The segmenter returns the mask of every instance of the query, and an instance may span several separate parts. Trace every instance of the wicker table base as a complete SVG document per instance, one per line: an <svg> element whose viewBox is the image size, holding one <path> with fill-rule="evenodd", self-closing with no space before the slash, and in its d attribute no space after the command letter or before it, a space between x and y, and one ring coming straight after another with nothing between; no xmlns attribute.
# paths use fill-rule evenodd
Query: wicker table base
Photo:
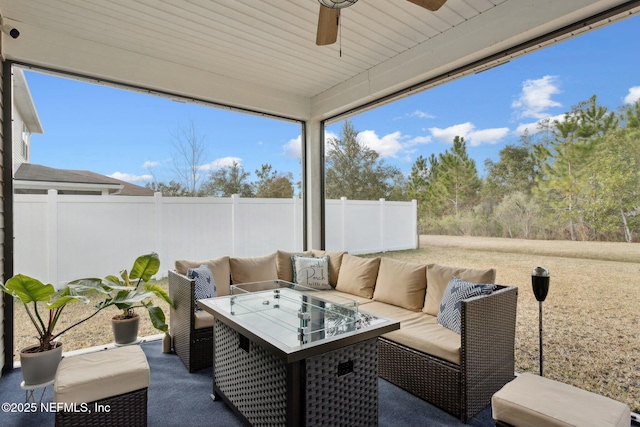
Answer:
<svg viewBox="0 0 640 427"><path fill-rule="evenodd" d="M220 397L236 411L244 420L253 425L270 426L378 426L377 338L370 339L291 363L285 362L217 319L214 331L214 396Z"/></svg>

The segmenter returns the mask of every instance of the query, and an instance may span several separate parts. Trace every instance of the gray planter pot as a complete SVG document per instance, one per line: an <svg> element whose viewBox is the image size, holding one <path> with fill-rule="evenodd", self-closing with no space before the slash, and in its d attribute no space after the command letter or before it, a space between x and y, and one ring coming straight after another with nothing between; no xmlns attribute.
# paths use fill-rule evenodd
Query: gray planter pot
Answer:
<svg viewBox="0 0 640 427"><path fill-rule="evenodd" d="M33 385L46 383L54 379L58 365L62 357L62 343L58 343L55 349L42 352L37 352L33 353L25 352L30 349L38 347L38 345L34 345L26 347L20 350L20 355L21 369L25 385Z"/></svg>
<svg viewBox="0 0 640 427"><path fill-rule="evenodd" d="M138 338L139 322L140 318L137 313L133 318L127 319L120 319L112 318L112 328L114 336L114 340L117 345L124 345L133 344L138 342Z"/></svg>

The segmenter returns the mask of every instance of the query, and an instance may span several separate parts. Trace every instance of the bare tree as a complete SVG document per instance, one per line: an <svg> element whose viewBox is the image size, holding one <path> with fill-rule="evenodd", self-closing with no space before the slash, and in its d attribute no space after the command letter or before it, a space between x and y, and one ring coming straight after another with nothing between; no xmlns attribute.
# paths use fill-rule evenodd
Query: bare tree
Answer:
<svg viewBox="0 0 640 427"><path fill-rule="evenodd" d="M186 126L179 125L177 131L171 135L171 139L173 147L172 153L173 163L173 170L177 177L177 182L188 192L190 196L195 196L198 194L199 182L202 177L200 173L200 167L204 158L206 148L204 136L199 134L193 121L191 118Z"/></svg>

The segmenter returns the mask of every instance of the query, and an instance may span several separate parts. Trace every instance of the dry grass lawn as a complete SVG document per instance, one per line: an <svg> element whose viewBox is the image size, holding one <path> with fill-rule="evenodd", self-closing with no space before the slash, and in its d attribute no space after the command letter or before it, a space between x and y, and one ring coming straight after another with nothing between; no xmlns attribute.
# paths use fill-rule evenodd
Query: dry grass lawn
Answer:
<svg viewBox="0 0 640 427"><path fill-rule="evenodd" d="M583 388L626 403L635 412L640 413L640 324L637 311L640 298L640 244L618 243L548 241L440 236L421 236L420 249L385 253L383 256L409 261L482 268L497 267L497 283L519 286L516 343L516 371L538 373L538 306L531 289L531 270L538 265L548 268L552 274L549 294L543 306L544 336L545 376ZM65 350L69 350L105 344L112 342L109 319L117 312L109 309L63 336ZM15 348L19 349L33 342L33 332L23 309L16 302L15 321ZM150 324L145 310L138 310L143 318L141 336L159 333ZM88 308L78 305L67 309L67 318L75 318L79 311Z"/></svg>

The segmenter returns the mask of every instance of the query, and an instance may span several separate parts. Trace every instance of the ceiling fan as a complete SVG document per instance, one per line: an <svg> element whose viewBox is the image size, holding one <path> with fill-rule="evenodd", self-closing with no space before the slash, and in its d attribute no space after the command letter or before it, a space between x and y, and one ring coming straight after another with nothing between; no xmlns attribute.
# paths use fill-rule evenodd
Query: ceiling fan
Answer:
<svg viewBox="0 0 640 427"><path fill-rule="evenodd" d="M318 0L320 3L320 8L317 33L316 44L320 46L332 44L336 42L338 33L340 13L340 9L348 7L356 3L359 0ZM448 0L407 0L431 11L436 11Z"/></svg>

